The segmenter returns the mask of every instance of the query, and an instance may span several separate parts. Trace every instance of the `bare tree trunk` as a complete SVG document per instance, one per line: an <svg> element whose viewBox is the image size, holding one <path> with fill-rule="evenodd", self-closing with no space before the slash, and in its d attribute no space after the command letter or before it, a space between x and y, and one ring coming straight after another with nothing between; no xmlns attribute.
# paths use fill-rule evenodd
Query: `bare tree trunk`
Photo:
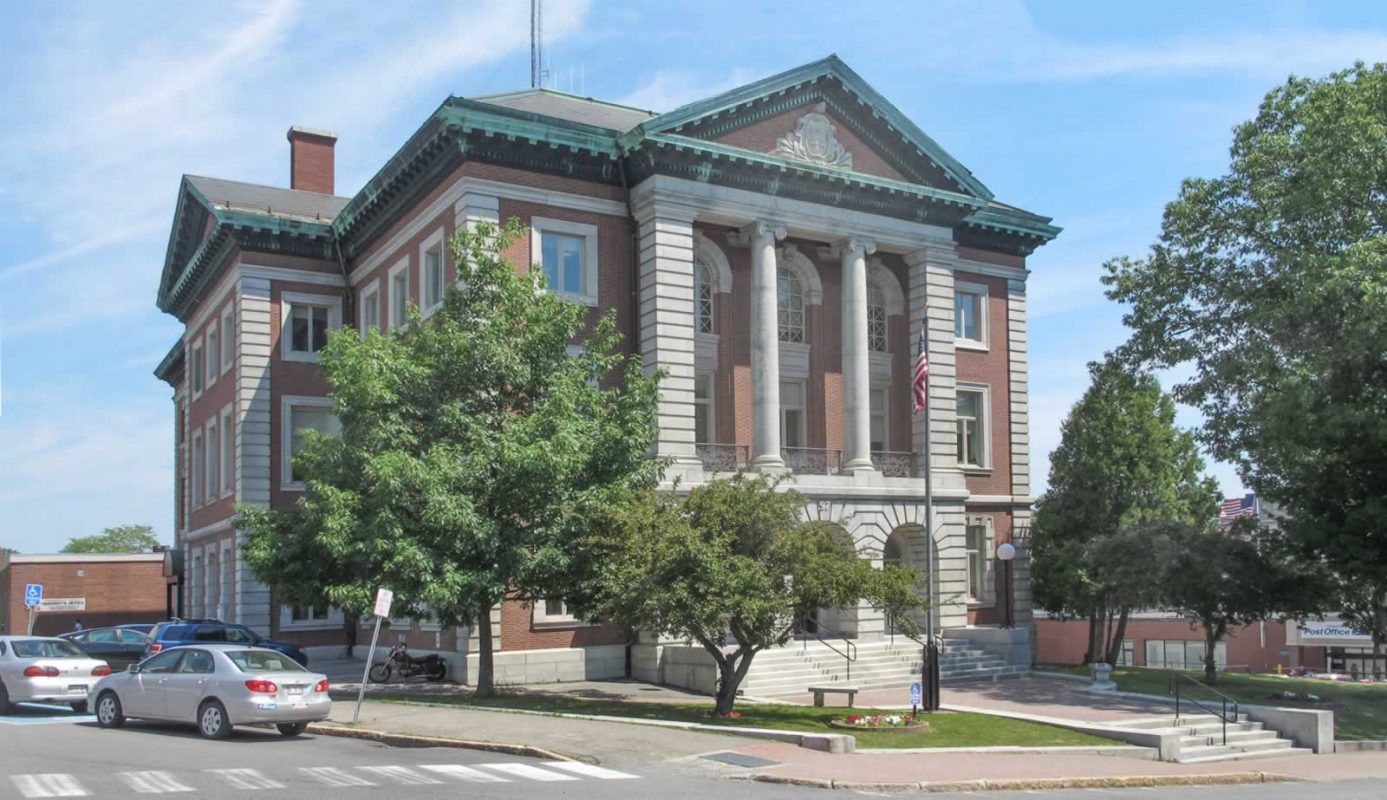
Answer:
<svg viewBox="0 0 1387 800"><path fill-rule="evenodd" d="M1117 624L1108 648L1106 662L1111 666L1116 666L1122 652L1126 629L1129 622L1130 608L1122 607Z"/></svg>
<svg viewBox="0 0 1387 800"><path fill-rule="evenodd" d="M1223 626L1210 626L1206 624L1205 628L1206 638L1206 651L1204 655L1204 673L1205 681L1210 684L1217 683L1217 672L1215 660L1215 647L1221 635L1219 629Z"/></svg>
<svg viewBox="0 0 1387 800"><path fill-rule="evenodd" d="M354 649L357 643L359 624L360 621L358 616L353 614L344 614L344 631L346 642L346 648L345 653L347 658L350 659L354 657Z"/></svg>
<svg viewBox="0 0 1387 800"><path fill-rule="evenodd" d="M1089 645L1085 663L1095 663L1102 659L1104 638L1103 620L1106 615L1106 608L1096 608L1090 618Z"/></svg>
<svg viewBox="0 0 1387 800"><path fill-rule="evenodd" d="M490 606L486 606L480 614L478 622L479 628L478 671L475 696L480 697L490 697L495 695L493 661L493 645L492 630L490 618Z"/></svg>

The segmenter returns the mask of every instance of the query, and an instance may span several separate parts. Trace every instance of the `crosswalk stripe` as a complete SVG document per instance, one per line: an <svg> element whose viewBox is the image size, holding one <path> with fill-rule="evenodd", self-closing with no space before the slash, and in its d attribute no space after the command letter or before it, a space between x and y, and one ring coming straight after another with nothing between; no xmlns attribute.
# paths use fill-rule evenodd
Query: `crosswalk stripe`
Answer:
<svg viewBox="0 0 1387 800"><path fill-rule="evenodd" d="M518 777L532 780L549 782L578 780L575 776L553 772L526 764L512 763L496 763L494 764L481 764L477 766Z"/></svg>
<svg viewBox="0 0 1387 800"><path fill-rule="evenodd" d="M402 784L409 785L442 784L442 781L408 768L400 766L364 766L359 768L380 777L392 780Z"/></svg>
<svg viewBox="0 0 1387 800"><path fill-rule="evenodd" d="M205 772L217 775L222 778L234 788L244 790L279 789L285 788L285 785L270 778L257 770L251 769L212 769Z"/></svg>
<svg viewBox="0 0 1387 800"><path fill-rule="evenodd" d="M552 761L554 762L546 762L545 766L574 773L581 776L607 780L638 779L640 776L579 762Z"/></svg>
<svg viewBox="0 0 1387 800"><path fill-rule="evenodd" d="M169 772L159 771L138 771L134 772L119 773L122 780L134 791L138 793L175 793L195 791L193 787L185 785Z"/></svg>
<svg viewBox="0 0 1387 800"><path fill-rule="evenodd" d="M319 767L317 768L299 768L302 772L331 787L355 787L374 786L377 785L361 777L349 773L342 769L331 767Z"/></svg>
<svg viewBox="0 0 1387 800"><path fill-rule="evenodd" d="M89 794L72 775L65 774L28 774L11 776L11 780L22 795L27 798L65 797L70 796L84 796Z"/></svg>
<svg viewBox="0 0 1387 800"><path fill-rule="evenodd" d="M460 765L443 764L441 765L421 765L421 768L427 770L456 779L472 782L509 782L509 779Z"/></svg>

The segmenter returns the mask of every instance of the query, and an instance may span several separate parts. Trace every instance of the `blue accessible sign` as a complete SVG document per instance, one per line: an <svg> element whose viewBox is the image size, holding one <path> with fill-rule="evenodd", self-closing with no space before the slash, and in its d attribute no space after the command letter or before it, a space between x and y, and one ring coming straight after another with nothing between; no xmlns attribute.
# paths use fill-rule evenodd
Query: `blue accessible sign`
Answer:
<svg viewBox="0 0 1387 800"><path fill-rule="evenodd" d="M913 682L910 687L910 702L912 706L917 706L922 704L922 684L919 682Z"/></svg>
<svg viewBox="0 0 1387 800"><path fill-rule="evenodd" d="M25 589L25 607L36 607L40 605L42 601L43 588L41 584L26 584Z"/></svg>

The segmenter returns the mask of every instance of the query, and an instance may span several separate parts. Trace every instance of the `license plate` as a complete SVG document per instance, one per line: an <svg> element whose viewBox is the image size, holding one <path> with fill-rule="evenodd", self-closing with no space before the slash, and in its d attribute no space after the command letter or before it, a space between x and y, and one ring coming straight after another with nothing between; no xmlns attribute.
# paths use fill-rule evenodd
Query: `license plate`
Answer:
<svg viewBox="0 0 1387 800"><path fill-rule="evenodd" d="M305 687L301 686L287 686L285 687L287 695L301 695L304 693Z"/></svg>
<svg viewBox="0 0 1387 800"><path fill-rule="evenodd" d="M66 691L70 694L86 694L89 688L85 685L69 685Z"/></svg>

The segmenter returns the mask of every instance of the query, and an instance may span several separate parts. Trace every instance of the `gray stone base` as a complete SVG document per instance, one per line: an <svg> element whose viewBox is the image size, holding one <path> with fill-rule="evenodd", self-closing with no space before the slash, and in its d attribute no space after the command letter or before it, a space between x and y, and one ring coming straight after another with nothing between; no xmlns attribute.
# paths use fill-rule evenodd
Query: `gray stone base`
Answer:
<svg viewBox="0 0 1387 800"><path fill-rule="evenodd" d="M1030 668L1033 664L1032 633L1029 625L1011 628L989 627L972 627L946 628L943 632L944 638L965 640L993 655L1005 660L1010 666Z"/></svg>
<svg viewBox="0 0 1387 800"><path fill-rule="evenodd" d="M577 648L560 648L493 653L494 680L497 685L517 685L616 679L625 677L625 645L609 645ZM474 685L479 663L478 654L443 653L444 657L450 661L451 674L465 684ZM459 673L455 670L459 660L465 661L465 670Z"/></svg>
<svg viewBox="0 0 1387 800"><path fill-rule="evenodd" d="M632 654L633 678L661 685L668 685L712 696L716 693L717 667L713 659L703 647L680 644L646 644L634 645Z"/></svg>

